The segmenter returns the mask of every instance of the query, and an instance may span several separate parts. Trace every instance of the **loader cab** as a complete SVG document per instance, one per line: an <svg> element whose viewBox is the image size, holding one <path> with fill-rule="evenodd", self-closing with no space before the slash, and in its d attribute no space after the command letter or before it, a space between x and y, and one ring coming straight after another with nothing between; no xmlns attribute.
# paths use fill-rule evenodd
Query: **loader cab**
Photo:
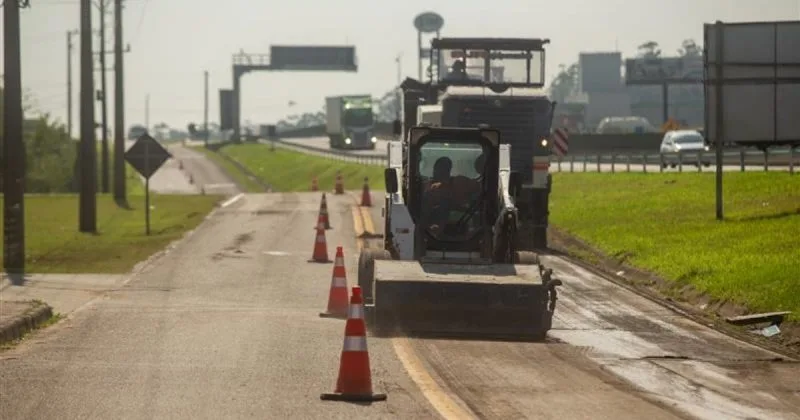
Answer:
<svg viewBox="0 0 800 420"><path fill-rule="evenodd" d="M499 131L482 128L444 128L426 126L410 128L409 134L407 170L408 178L407 204L416 228L414 249L418 259L433 251L441 253L466 253L477 258L489 258L491 250L491 229L497 214L498 195Z"/></svg>

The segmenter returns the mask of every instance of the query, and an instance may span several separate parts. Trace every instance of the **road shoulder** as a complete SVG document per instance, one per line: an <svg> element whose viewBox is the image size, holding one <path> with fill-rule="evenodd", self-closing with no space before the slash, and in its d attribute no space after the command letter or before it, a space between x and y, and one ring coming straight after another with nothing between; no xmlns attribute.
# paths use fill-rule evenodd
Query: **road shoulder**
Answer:
<svg viewBox="0 0 800 420"><path fill-rule="evenodd" d="M769 339L726 323L723 317L746 312L744 307L725 302L716 302L689 287L685 287L676 292L673 283L656 275L619 262L583 241L556 228L550 227L548 242L554 253L567 257L572 261L610 281L676 312L700 324L709 326L722 333L750 344L796 359L800 359L800 327L786 323L782 324L780 336Z"/></svg>

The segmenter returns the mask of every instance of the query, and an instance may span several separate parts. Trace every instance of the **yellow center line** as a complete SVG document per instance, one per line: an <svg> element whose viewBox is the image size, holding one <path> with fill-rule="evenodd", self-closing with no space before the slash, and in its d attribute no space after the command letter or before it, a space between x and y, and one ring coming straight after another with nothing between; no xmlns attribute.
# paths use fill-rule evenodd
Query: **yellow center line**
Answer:
<svg viewBox="0 0 800 420"><path fill-rule="evenodd" d="M425 368L423 363L416 354L409 339L405 338L390 338L392 345L398 358L411 378L428 401L441 416L446 419L477 419L476 415L466 408L464 404L459 404L459 399L441 387ZM365 240L359 236L365 232L376 234L373 221L368 207L361 207L356 197L356 202L352 210L356 236L357 248L359 252L364 248Z"/></svg>
<svg viewBox="0 0 800 420"><path fill-rule="evenodd" d="M361 212L363 219L363 224L364 232L368 234L375 234L377 233L374 226L373 220L371 216L370 209L369 207L360 207Z"/></svg>

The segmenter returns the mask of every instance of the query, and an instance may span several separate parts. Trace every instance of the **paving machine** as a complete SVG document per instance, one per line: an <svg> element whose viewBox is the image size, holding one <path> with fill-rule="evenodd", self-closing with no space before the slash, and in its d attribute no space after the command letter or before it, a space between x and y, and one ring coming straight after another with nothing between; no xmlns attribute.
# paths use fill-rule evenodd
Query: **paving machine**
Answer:
<svg viewBox="0 0 800 420"><path fill-rule="evenodd" d="M556 103L550 100L544 90L545 46L550 41L545 39L486 38L439 38L431 40L429 78L427 82L407 78L401 85L403 121L395 123L395 134L404 138L411 126L422 125L417 112L419 108L441 107L439 120L431 124L445 127L475 127L485 124L500 131L505 142L513 147L511 158L511 169L520 174L523 185L515 197L520 217L518 248L531 250L546 249L549 208L549 197L552 185L549 169L551 150L549 137Z"/></svg>
<svg viewBox="0 0 800 420"><path fill-rule="evenodd" d="M358 282L364 293L369 327L378 335L388 335L397 332L408 335L434 335L450 337L485 337L542 340L551 326L560 280L554 278L552 270L544 267L535 253L515 249L518 215L514 198L522 187L522 180L518 173L511 171L511 146L505 143L499 130L488 128L436 127L427 125L410 127L406 136L399 142L390 142L388 150L388 166L385 171L384 245L382 249L363 249L359 258Z"/></svg>

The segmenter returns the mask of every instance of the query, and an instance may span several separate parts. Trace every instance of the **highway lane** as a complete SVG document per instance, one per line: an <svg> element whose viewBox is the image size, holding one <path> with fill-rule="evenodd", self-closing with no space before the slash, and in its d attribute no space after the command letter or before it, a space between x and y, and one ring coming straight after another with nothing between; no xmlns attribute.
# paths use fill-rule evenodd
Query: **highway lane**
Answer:
<svg viewBox="0 0 800 420"><path fill-rule="evenodd" d="M388 392L388 401L369 406L320 401L319 394L334 390L343 340L344 321L317 317L326 306L333 265L308 263L312 248L320 196L314 193L288 194L248 195L212 216L190 238L116 290L74 312L72 316L13 349L0 354L0 411L4 419L97 418L238 418L435 418L434 412L403 369L388 341L370 340L369 345L375 391ZM351 199L330 195L328 201L332 230L326 231L330 256L339 243L345 247L349 278L356 279Z"/></svg>
<svg viewBox="0 0 800 420"><path fill-rule="evenodd" d="M565 283L560 290L554 325L547 343L514 343L421 339L392 339L401 358L410 351L440 387L425 394L444 413L466 413L477 418L533 418L542 419L601 418L800 419L800 363L771 361L778 355L727 336L681 315L608 280L563 257L545 255L543 259ZM367 224L382 232L381 204L363 212L371 219ZM381 247L378 239L364 243L364 247Z"/></svg>
<svg viewBox="0 0 800 420"><path fill-rule="evenodd" d="M327 138L320 137L306 138L282 139L283 146L306 153L324 156L331 152L337 154L337 159L370 164L384 164L389 141L380 139L375 151L349 150L331 150L328 145ZM646 157L648 164L644 164L643 155L623 156L618 156L612 160L610 155L601 157L599 172L646 172L650 173L665 172L715 172L715 166L698 166L689 163L661 169L657 154L651 154ZM551 163L550 171L554 173L559 172L598 172L598 165L596 157L586 157L581 155L564 157L560 162L554 157ZM780 171L784 172L792 170L786 163L788 155L775 155L775 164L771 164L767 167L769 171ZM764 171L764 165L760 156L748 156L745 167L745 171ZM738 155L730 152L722 171L729 172L741 171L741 166L738 162ZM798 162L795 166L794 171L800 170L800 154L794 158Z"/></svg>
<svg viewBox="0 0 800 420"><path fill-rule="evenodd" d="M326 137L310 137L308 138L289 138L281 139L283 143L302 145L322 150L335 151L341 152L354 155L375 155L386 156L389 140L382 139L378 139L375 150L360 150L338 149L331 149L329 145L329 139Z"/></svg>
<svg viewBox="0 0 800 420"><path fill-rule="evenodd" d="M172 155L150 179L150 187L152 191L164 194L198 194L203 193L225 195L231 196L240 193L238 186L218 167L212 162L205 158L202 154L191 149L178 143L169 143L164 145ZM135 142L128 139L124 145L127 151ZM129 164L127 170L134 170Z"/></svg>

